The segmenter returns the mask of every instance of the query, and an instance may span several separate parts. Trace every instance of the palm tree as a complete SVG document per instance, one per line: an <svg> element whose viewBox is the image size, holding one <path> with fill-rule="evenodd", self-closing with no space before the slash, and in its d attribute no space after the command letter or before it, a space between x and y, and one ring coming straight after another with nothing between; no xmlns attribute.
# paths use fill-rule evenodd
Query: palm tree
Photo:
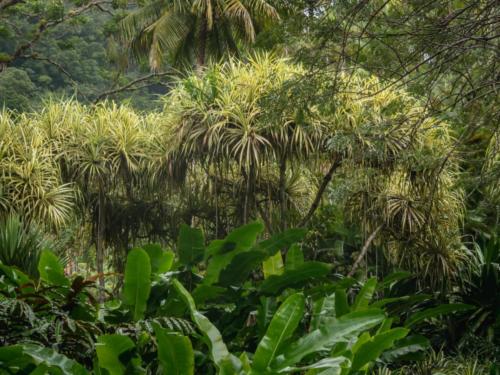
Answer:
<svg viewBox="0 0 500 375"><path fill-rule="evenodd" d="M265 0L153 0L126 17L121 21L121 37L136 58L149 56L149 64L152 70L159 70L164 61L168 60L175 65L194 62L198 68L203 67L207 61L207 57L218 59L226 53L237 53L239 43L253 43L257 33L257 27L266 22L279 19L277 11Z"/></svg>

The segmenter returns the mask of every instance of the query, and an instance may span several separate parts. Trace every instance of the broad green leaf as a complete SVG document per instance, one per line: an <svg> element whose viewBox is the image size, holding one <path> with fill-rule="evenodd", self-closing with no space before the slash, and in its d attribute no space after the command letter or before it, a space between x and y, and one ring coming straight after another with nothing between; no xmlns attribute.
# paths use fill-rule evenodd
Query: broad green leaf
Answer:
<svg viewBox="0 0 500 375"><path fill-rule="evenodd" d="M352 307L352 311L359 311L367 308L373 296L375 289L377 285L377 281L375 277L367 280L357 295Z"/></svg>
<svg viewBox="0 0 500 375"><path fill-rule="evenodd" d="M230 354L217 327L211 323L209 319L199 312L197 311L195 303L192 297L179 281L174 279L172 282L175 289L188 308L192 319L198 328L203 334L209 348L212 359L218 368L227 368L229 362L233 368L239 370L241 364L237 358Z"/></svg>
<svg viewBox="0 0 500 375"><path fill-rule="evenodd" d="M274 315L268 328L266 333L258 345L253 360L252 370L254 374L258 374L265 373L282 346L291 336L297 327L304 313L305 298L300 292L290 296L285 300Z"/></svg>
<svg viewBox="0 0 500 375"><path fill-rule="evenodd" d="M314 301L313 310L311 318L310 329L313 330L317 329L326 322L327 318L336 318L335 305L335 293L332 294Z"/></svg>
<svg viewBox="0 0 500 375"><path fill-rule="evenodd" d="M267 259L263 262L263 268L264 278L266 279L271 276L274 275L280 275L282 274L284 270L283 259L281 253L282 252L277 252L277 253Z"/></svg>
<svg viewBox="0 0 500 375"><path fill-rule="evenodd" d="M65 276L63 267L60 262L58 258L52 251L46 249L41 252L38 267L39 274L41 279L49 283L54 285L65 286L69 285L69 280Z"/></svg>
<svg viewBox="0 0 500 375"><path fill-rule="evenodd" d="M306 230L298 229L291 229L281 233L277 234L269 239L260 242L256 245L238 254L233 258L228 266L224 268L219 277L219 284L227 286L240 284L247 280L251 272L260 266L266 259L275 254L280 250L292 245L303 238Z"/></svg>
<svg viewBox="0 0 500 375"><path fill-rule="evenodd" d="M312 370L329 369L328 374L333 375L340 375L344 364L350 361L345 357L340 356L333 358L326 358L319 361L310 365L299 367L287 367L280 370L279 373L302 372L308 370Z"/></svg>
<svg viewBox="0 0 500 375"><path fill-rule="evenodd" d="M350 308L348 303L346 291L342 289L340 289L335 292L335 299L336 317L339 318L346 314L350 312Z"/></svg>
<svg viewBox="0 0 500 375"><path fill-rule="evenodd" d="M294 228L285 231L274 235L270 238L266 240L260 242L254 249L259 250L266 252L269 256L273 255L278 251L283 250L291 246L297 242L302 240L306 233L306 229L301 229Z"/></svg>
<svg viewBox="0 0 500 375"><path fill-rule="evenodd" d="M174 254L170 251L166 251L158 244L148 244L143 246L143 248L147 253L150 259L151 265L151 272L154 274L158 274L167 272L171 269L173 262L174 258Z"/></svg>
<svg viewBox="0 0 500 375"><path fill-rule="evenodd" d="M427 319L447 314L458 312L468 311L475 308L474 306L463 304L444 304L434 308L430 308L413 314L405 321L405 327L410 327L415 325Z"/></svg>
<svg viewBox="0 0 500 375"><path fill-rule="evenodd" d="M383 281L378 284L377 289L382 289L388 287L397 282L411 277L413 275L409 272L404 271L400 271L398 272L394 272L390 274L383 279Z"/></svg>
<svg viewBox="0 0 500 375"><path fill-rule="evenodd" d="M361 333L372 328L383 321L386 316L379 310L375 309L373 310L366 310L350 313L343 316L331 324L322 327L309 333L290 345L283 349L282 353L276 359L273 368L279 370L297 364L307 355L320 351L329 351L335 344L348 341L356 337Z"/></svg>
<svg viewBox="0 0 500 375"><path fill-rule="evenodd" d="M355 371L359 371L366 365L378 359L384 351L393 347L395 341L404 338L408 334L409 330L404 328L398 327L400 328L394 328L373 337L358 348L354 353L351 369Z"/></svg>
<svg viewBox="0 0 500 375"><path fill-rule="evenodd" d="M130 251L127 257L127 261L125 269L123 293L124 303L131 308L134 320L138 320L144 317L151 288L151 265L149 257L145 250L137 248Z"/></svg>
<svg viewBox="0 0 500 375"><path fill-rule="evenodd" d="M296 269L301 265L304 263L304 255L299 245L293 244L289 249L286 256L286 269L288 270L292 270Z"/></svg>
<svg viewBox="0 0 500 375"><path fill-rule="evenodd" d="M204 283L210 285L218 282L221 271L229 265L235 257L235 256L248 250L253 246L258 236L263 231L263 225L259 222L254 222L235 229L229 234L224 241L220 242L217 247L211 247L210 252L211 257L209 261L205 275Z"/></svg>
<svg viewBox="0 0 500 375"><path fill-rule="evenodd" d="M163 373L175 375L189 375L194 374L194 355L191 342L188 337L176 332L172 332L155 324L154 329L158 350L158 358L163 368Z"/></svg>
<svg viewBox="0 0 500 375"><path fill-rule="evenodd" d="M331 266L328 264L320 262L307 262L293 270L287 270L281 275L274 275L263 281L260 287L260 291L264 294L276 294L287 288L292 288L297 286L301 286L305 283L312 280L321 278L327 275L331 271Z"/></svg>
<svg viewBox="0 0 500 375"><path fill-rule="evenodd" d="M203 232L197 228L193 228L183 223L180 228L177 244L177 250L179 257L180 262L185 265L193 265L197 263L203 259L205 248Z"/></svg>
<svg viewBox="0 0 500 375"><path fill-rule="evenodd" d="M393 348L384 352L382 358L387 362L393 362L408 355L413 353L422 352L429 348L430 344L429 340L425 337L420 335L412 335L396 341Z"/></svg>
<svg viewBox="0 0 500 375"><path fill-rule="evenodd" d="M379 300L376 301L371 304L370 307L379 308L385 307L386 305L391 304L397 302L402 303L400 302L411 303L421 302L427 300L433 296L426 294L418 294L416 295L406 296L387 298ZM398 306L399 308L399 303Z"/></svg>
<svg viewBox="0 0 500 375"><path fill-rule="evenodd" d="M256 250L249 250L236 255L231 261L229 265L223 269L219 276L219 284L226 286L233 285L238 285L246 281L252 271L258 268L261 264L269 255L262 251Z"/></svg>
<svg viewBox="0 0 500 375"><path fill-rule="evenodd" d="M95 347L99 364L99 367L108 371L110 375L122 375L125 373L126 365L120 361L120 356L134 348L135 346L132 340L126 336L115 334L111 334L109 335L103 335L98 337Z"/></svg>
<svg viewBox="0 0 500 375"><path fill-rule="evenodd" d="M88 375L89 373L86 369L77 362L49 348L33 344L23 344L0 348L0 369L5 368L22 370L31 364L37 365L37 370L42 374L51 373L56 373L64 375ZM32 371L32 374L37 372Z"/></svg>

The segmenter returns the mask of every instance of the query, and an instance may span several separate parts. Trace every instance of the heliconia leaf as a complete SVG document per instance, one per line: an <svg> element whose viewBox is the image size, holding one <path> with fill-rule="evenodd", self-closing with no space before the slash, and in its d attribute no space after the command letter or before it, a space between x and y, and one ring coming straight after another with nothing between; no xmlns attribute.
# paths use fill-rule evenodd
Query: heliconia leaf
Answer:
<svg viewBox="0 0 500 375"><path fill-rule="evenodd" d="M274 255L280 250L292 245L303 238L306 230L298 229L291 229L281 233L277 234L269 239L262 241L257 244L234 256L226 267L220 273L218 283L227 286L240 284L247 280L251 272L259 267L262 262ZM210 245L215 248L222 245L221 243Z"/></svg>
<svg viewBox="0 0 500 375"><path fill-rule="evenodd" d="M377 285L377 281L375 277L367 280L357 295L351 309L354 311L359 311L367 308L372 298Z"/></svg>
<svg viewBox="0 0 500 375"><path fill-rule="evenodd" d="M58 258L52 251L46 249L41 252L38 267L39 274L41 279L53 285L66 286L70 284L69 280L65 276L63 267L60 262Z"/></svg>
<svg viewBox="0 0 500 375"><path fill-rule="evenodd" d="M320 351L329 351L335 344L348 341L358 336L361 332L365 332L383 321L385 317L381 310L375 309L372 309L349 313L345 315L330 324L315 330L302 337L282 350L282 354L278 356L272 366L273 369L278 371L289 366L293 366L300 362L307 355Z"/></svg>
<svg viewBox="0 0 500 375"><path fill-rule="evenodd" d="M285 266L287 270L292 270L296 269L301 265L304 263L304 257L303 253L301 249L298 245L294 244L289 249L287 253L286 260L286 264Z"/></svg>
<svg viewBox="0 0 500 375"><path fill-rule="evenodd" d="M173 262L174 258L174 254L170 251L166 251L158 244L147 244L142 247L147 253L150 259L151 265L151 272L154 274L158 274L167 272L171 269Z"/></svg>
<svg viewBox="0 0 500 375"><path fill-rule="evenodd" d="M274 275L280 275L282 274L284 270L283 259L281 253L282 252L275 252L277 253L267 259L263 262L263 270L264 278L266 279L271 276Z"/></svg>
<svg viewBox="0 0 500 375"><path fill-rule="evenodd" d="M127 261L125 269L123 293L124 304L130 307L133 315L133 320L138 320L144 317L151 288L151 265L149 257L145 250L139 248L135 248L130 251L127 257Z"/></svg>
<svg viewBox="0 0 500 375"><path fill-rule="evenodd" d="M259 222L254 222L238 228L234 230L228 235L224 241L217 243L217 246L210 246L210 249L206 251L210 253L211 257L208 263L205 275L204 283L210 285L218 282L221 271L228 266L237 255L250 249L254 244L258 235L263 231L263 224Z"/></svg>
<svg viewBox="0 0 500 375"><path fill-rule="evenodd" d="M96 350L99 366L99 367L108 371L109 375L122 375L125 373L126 365L119 360L121 355L135 347L134 343L129 337L117 334L111 334L109 335L105 335L99 336L96 345Z"/></svg>
<svg viewBox="0 0 500 375"><path fill-rule="evenodd" d="M275 275L271 276L262 283L259 290L264 294L276 294L286 288L290 288L303 285L306 282L324 277L331 271L331 265L320 262L307 262L293 270L287 270L281 275Z"/></svg>
<svg viewBox="0 0 500 375"><path fill-rule="evenodd" d="M232 366L235 371L239 371L241 364L239 359L230 354L217 327L211 323L209 319L199 312L197 311L195 303L192 297L179 281L174 279L172 282L175 289L188 308L193 321L201 332L202 332L209 347L212 359L218 368L227 368L227 366Z"/></svg>
<svg viewBox="0 0 500 375"><path fill-rule="evenodd" d="M177 244L177 250L179 257L180 262L185 265L193 265L197 263L203 259L205 248L203 232L197 228L193 228L183 223L180 228Z"/></svg>
<svg viewBox="0 0 500 375"><path fill-rule="evenodd" d="M352 361L351 370L355 371L359 371L366 365L378 359L384 351L393 347L395 341L404 338L408 334L409 330L404 328L399 327L397 328L391 329L376 335L358 347L353 352L354 356Z"/></svg>
<svg viewBox="0 0 500 375"><path fill-rule="evenodd" d="M65 375L89 375L89 372L77 362L59 353L52 349L33 344L21 344L19 345L0 347L0 369L12 369L13 373L25 373L23 363L27 367L32 364L38 367L36 370L30 369L29 373L35 373L38 369L45 370L41 373L55 373ZM21 370L20 372L15 370Z"/></svg>
<svg viewBox="0 0 500 375"><path fill-rule="evenodd" d="M436 307L427 309L413 314L405 321L405 327L410 327L423 321L427 319L451 313L468 311L475 308L474 306L465 304L444 304Z"/></svg>
<svg viewBox="0 0 500 375"><path fill-rule="evenodd" d="M400 271L398 272L394 272L390 274L383 279L383 281L378 284L377 289L382 289L388 287L389 287L394 283L398 282L398 281L410 278L413 275L409 272L404 271Z"/></svg>
<svg viewBox="0 0 500 375"><path fill-rule="evenodd" d="M189 338L179 333L170 331L155 324L154 329L158 350L158 358L163 368L163 373L175 375L190 375L194 374L194 355L191 342Z"/></svg>
<svg viewBox="0 0 500 375"><path fill-rule="evenodd" d="M428 339L421 335L412 335L396 341L394 347L384 352L382 356L385 362L393 362L405 357L405 356L419 352L423 352L430 347L430 343Z"/></svg>
<svg viewBox="0 0 500 375"><path fill-rule="evenodd" d="M336 317L339 318L346 314L350 312L350 307L348 303L346 291L342 289L340 289L335 292L335 301Z"/></svg>
<svg viewBox="0 0 500 375"><path fill-rule="evenodd" d="M303 315L305 302L304 297L301 293L297 293L290 296L285 300L274 315L268 328L266 333L258 345L254 356L252 368L253 374L261 374L266 373L268 368L283 345L291 336L297 327Z"/></svg>
<svg viewBox="0 0 500 375"><path fill-rule="evenodd" d="M328 318L336 318L335 303L335 293L330 295L319 299L314 301L313 308L313 312L311 317L310 330L318 329L321 325L325 323Z"/></svg>
<svg viewBox="0 0 500 375"><path fill-rule="evenodd" d="M327 358L321 360L313 364L301 367L287 367L282 369L277 373L293 373L302 372L308 370L313 370L328 369L328 375L340 375L344 364L349 363L349 359L340 355L339 357ZM314 372L315 375L317 372Z"/></svg>

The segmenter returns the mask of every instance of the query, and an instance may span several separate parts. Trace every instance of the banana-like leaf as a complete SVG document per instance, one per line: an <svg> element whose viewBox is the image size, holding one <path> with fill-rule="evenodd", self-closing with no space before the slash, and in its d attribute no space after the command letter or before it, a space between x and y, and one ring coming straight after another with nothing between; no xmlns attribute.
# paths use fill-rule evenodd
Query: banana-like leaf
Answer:
<svg viewBox="0 0 500 375"><path fill-rule="evenodd" d="M39 369L41 370L46 369L42 373L50 372L59 373L65 375L88 375L89 373L85 368L75 361L49 348L33 344L24 344L20 345L9 346L0 348L0 372L3 373L2 369L11 373L10 370L14 373L18 373L15 369L23 371L25 367L33 364L37 366L37 370L30 369L30 373L34 373Z"/></svg>
<svg viewBox="0 0 500 375"><path fill-rule="evenodd" d="M367 280L357 295L352 307L352 311L359 311L367 308L372 298L377 285L377 281L375 277Z"/></svg>
<svg viewBox="0 0 500 375"><path fill-rule="evenodd" d="M346 291L342 289L340 289L335 292L335 299L336 317L339 318L346 314L347 314L351 311L350 307L348 303Z"/></svg>
<svg viewBox="0 0 500 375"><path fill-rule="evenodd" d="M302 372L308 370L315 370L328 369L328 375L340 375L344 364L349 364L349 359L342 356L336 357L326 358L319 361L310 365L305 366L301 367L287 367L279 371L279 373ZM318 372L314 372L315 374Z"/></svg>
<svg viewBox="0 0 500 375"><path fill-rule="evenodd" d="M185 265L193 265L197 263L203 259L205 248L203 232L197 228L193 228L183 223L180 228L180 232L178 237L177 246L177 250L179 257L180 262Z"/></svg>
<svg viewBox="0 0 500 375"><path fill-rule="evenodd" d="M351 370L358 371L370 363L378 359L384 351L393 347L395 341L404 338L408 334L409 330L404 328L399 327L397 328L391 329L376 335L361 345L353 352L354 356L352 362Z"/></svg>
<svg viewBox="0 0 500 375"><path fill-rule="evenodd" d="M150 259L151 265L151 272L154 274L158 274L168 272L171 268L173 263L174 257L174 253L170 251L166 251L158 244L147 244L142 247L147 253Z"/></svg>
<svg viewBox="0 0 500 375"><path fill-rule="evenodd" d="M199 312L197 311L195 303L192 297L179 281L174 279L172 282L175 289L188 308L192 319L198 328L203 334L209 348L212 359L221 372L223 368L227 372L228 366L233 368L236 374L241 368L241 364L238 358L230 354L217 327L211 323L209 319Z"/></svg>
<svg viewBox="0 0 500 375"><path fill-rule="evenodd" d="M259 267L262 262L266 261L270 256L277 255L278 251L292 245L296 242L301 240L305 234L305 230L299 229L291 229L275 235L269 239L260 242L256 245L238 254L233 258L228 266L224 268L219 277L219 284L227 286L240 284L247 280L250 273Z"/></svg>
<svg viewBox="0 0 500 375"><path fill-rule="evenodd" d="M297 327L304 314L304 306L305 302L304 297L301 293L297 293L290 296L284 301L273 317L265 335L260 342L257 348L253 359L252 374L262 374L267 372L268 368L283 345L291 336Z"/></svg>
<svg viewBox="0 0 500 375"><path fill-rule="evenodd" d="M411 327L427 319L451 313L468 311L475 308L474 306L465 304L445 304L432 308L428 309L412 314L405 322L405 327Z"/></svg>
<svg viewBox="0 0 500 375"><path fill-rule="evenodd" d="M129 337L116 334L111 334L109 335L105 335L99 336L96 345L96 350L99 366L99 367L108 371L109 375L123 375L125 372L126 364L121 361L120 358L123 354L135 348L133 341Z"/></svg>
<svg viewBox="0 0 500 375"><path fill-rule="evenodd" d="M304 256L302 251L298 244L293 244L289 249L287 253L286 260L286 264L285 266L287 270L293 270L298 268L298 267L304 263Z"/></svg>
<svg viewBox="0 0 500 375"><path fill-rule="evenodd" d="M385 316L381 310L375 309L370 309L346 314L331 324L320 328L309 333L287 347L283 349L282 353L276 359L272 366L276 370L280 370L289 366L293 366L300 362L302 358L312 353L330 350L335 344L348 341L356 337L361 333L372 328L383 321Z"/></svg>
<svg viewBox="0 0 500 375"><path fill-rule="evenodd" d="M262 266L263 270L264 278L266 279L271 276L274 275L280 275L282 274L284 270L283 259L281 253L282 252L276 252L276 254L275 254L264 261Z"/></svg>
<svg viewBox="0 0 500 375"><path fill-rule="evenodd" d="M394 362L405 357L416 353L425 351L430 345L429 341L426 337L419 335L413 335L404 338L395 342L394 348L388 350L383 353L382 357L385 362Z"/></svg>
<svg viewBox="0 0 500 375"><path fill-rule="evenodd" d="M236 229L229 234L224 241L218 242L216 246L210 246L210 249L206 251L212 256L207 267L204 283L208 285L214 284L218 282L221 271L228 266L237 255L250 249L254 244L258 235L263 231L263 225L259 222L254 222Z"/></svg>
<svg viewBox="0 0 500 375"><path fill-rule="evenodd" d="M306 262L297 268L292 270L287 270L281 275L272 275L261 284L260 291L264 294L268 294L272 295L280 292L284 289L300 286L309 281L321 278L327 275L331 270L331 265L320 262Z"/></svg>
<svg viewBox="0 0 500 375"><path fill-rule="evenodd" d="M143 318L147 307L147 303L151 288L151 265L149 257L145 250L139 248L135 248L130 251L127 257L127 261L125 269L123 293L124 304L130 307L133 314L133 319L136 321Z"/></svg>
<svg viewBox="0 0 500 375"><path fill-rule="evenodd" d="M175 375L190 375L194 374L194 355L191 342L187 336L162 328L158 325L154 325L154 329L158 350L158 358L163 368L163 373Z"/></svg>
<svg viewBox="0 0 500 375"><path fill-rule="evenodd" d="M60 262L58 258L52 251L46 249L41 252L38 267L39 274L41 279L53 285L66 286L70 284L69 280L65 276L63 267Z"/></svg>
<svg viewBox="0 0 500 375"><path fill-rule="evenodd" d="M330 318L336 318L335 307L335 293L331 294L331 295L321 298L314 302L313 306L313 310L311 318L310 329L313 330L317 329L323 324Z"/></svg>

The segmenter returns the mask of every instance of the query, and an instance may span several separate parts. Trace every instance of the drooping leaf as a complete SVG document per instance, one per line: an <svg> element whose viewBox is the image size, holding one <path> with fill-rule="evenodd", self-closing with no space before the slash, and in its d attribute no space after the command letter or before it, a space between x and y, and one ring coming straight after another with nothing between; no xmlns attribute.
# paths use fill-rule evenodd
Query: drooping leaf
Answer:
<svg viewBox="0 0 500 375"><path fill-rule="evenodd" d="M155 324L154 329L158 350L158 358L163 368L163 373L175 375L189 375L194 374L194 355L191 342L188 337L176 332L172 332Z"/></svg>
<svg viewBox="0 0 500 375"><path fill-rule="evenodd" d="M14 371L15 368L23 370L25 365L34 364L41 370L46 369L46 371L41 372L44 374L50 371L50 373L59 373L63 375L88 375L89 373L86 369L77 362L49 348L33 344L23 344L19 345L4 347L0 348L0 370L4 367L10 368Z"/></svg>
<svg viewBox="0 0 500 375"><path fill-rule="evenodd" d="M304 257L303 253L301 249L298 245L294 244L290 248L287 253L286 260L286 269L288 270L292 270L296 269L301 265L304 263Z"/></svg>
<svg viewBox="0 0 500 375"><path fill-rule="evenodd" d="M69 280L65 276L63 267L60 262L58 258L52 251L46 249L41 252L38 267L39 274L41 279L49 283L54 285L65 286L69 285Z"/></svg>
<svg viewBox="0 0 500 375"><path fill-rule="evenodd" d="M351 369L355 371L361 370L366 365L378 359L384 351L393 347L395 341L404 338L408 334L409 330L404 328L398 327L376 335L359 347L354 353Z"/></svg>
<svg viewBox="0 0 500 375"><path fill-rule="evenodd" d="M261 263L269 256L265 252L256 250L249 250L236 255L232 260L229 265L222 270L219 277L219 284L226 286L240 284L247 280L251 272L261 266Z"/></svg>
<svg viewBox="0 0 500 375"><path fill-rule="evenodd" d="M352 311L359 311L367 308L372 298L377 285L377 281L375 277L367 280L357 295L354 302L352 307Z"/></svg>
<svg viewBox="0 0 500 375"><path fill-rule="evenodd" d="M252 373L257 374L266 373L268 368L283 345L294 332L303 316L305 303L304 296L299 292L288 297L279 308L273 317L265 335L259 343L254 356L252 368Z"/></svg>
<svg viewBox="0 0 500 375"><path fill-rule="evenodd" d="M120 358L123 354L136 347L129 337L117 334L111 334L109 335L105 335L99 336L96 345L96 350L99 366L99 367L108 371L109 375L124 375L127 363L123 363Z"/></svg>
<svg viewBox="0 0 500 375"><path fill-rule="evenodd" d="M256 249L266 252L269 256L274 255L277 251L286 249L291 246L297 242L302 240L306 233L306 229L299 229L295 228L293 229L289 229L283 232L274 235L270 238L259 243L255 248Z"/></svg>
<svg viewBox="0 0 500 375"><path fill-rule="evenodd" d="M180 262L185 265L193 265L197 263L203 259L205 248L203 232L197 228L193 228L183 223L180 228L177 244L177 249L179 257Z"/></svg>
<svg viewBox="0 0 500 375"><path fill-rule="evenodd" d="M296 269L290 270L285 270L284 274L271 276L262 283L259 290L264 294L276 294L286 288L292 288L297 286L301 286L306 282L324 277L330 272L331 266L328 264L320 262L306 262Z"/></svg>
<svg viewBox="0 0 500 375"><path fill-rule="evenodd" d="M405 327L410 327L415 325L427 319L451 313L468 311L474 308L473 306L465 304L444 304L438 306L434 308L430 308L413 314L405 321Z"/></svg>
<svg viewBox="0 0 500 375"><path fill-rule="evenodd" d="M393 348L388 350L384 352L382 356L385 362L394 362L400 359L403 359L407 356L415 353L422 352L429 348L430 344L429 340L425 337L420 335L412 335L396 341Z"/></svg>
<svg viewBox="0 0 500 375"><path fill-rule="evenodd" d="M151 272L154 274L164 273L169 271L172 266L174 258L174 254L170 251L166 251L158 244L147 244L142 247L147 253L150 259L151 265Z"/></svg>
<svg viewBox="0 0 500 375"><path fill-rule="evenodd" d="M124 300L124 304L130 307L133 315L133 319L136 320L143 318L146 309L151 287L151 265L149 257L145 250L136 248L130 251L127 257L127 261L125 269L123 293Z"/></svg>
<svg viewBox="0 0 500 375"><path fill-rule="evenodd" d="M175 289L188 308L193 321L202 333L209 348L212 359L218 368L227 368L228 365L232 366L235 371L241 369L241 364L237 358L230 354L217 327L211 323L209 319L199 312L197 311L195 303L192 297L179 281L174 279L172 282Z"/></svg>
<svg viewBox="0 0 500 375"><path fill-rule="evenodd" d="M340 375L344 364L349 363L349 359L342 356L336 357L326 358L319 361L310 365L299 367L287 367L282 369L277 373L294 373L301 372L309 370L315 370L328 369L328 375ZM314 372L315 375L318 372Z"/></svg>

